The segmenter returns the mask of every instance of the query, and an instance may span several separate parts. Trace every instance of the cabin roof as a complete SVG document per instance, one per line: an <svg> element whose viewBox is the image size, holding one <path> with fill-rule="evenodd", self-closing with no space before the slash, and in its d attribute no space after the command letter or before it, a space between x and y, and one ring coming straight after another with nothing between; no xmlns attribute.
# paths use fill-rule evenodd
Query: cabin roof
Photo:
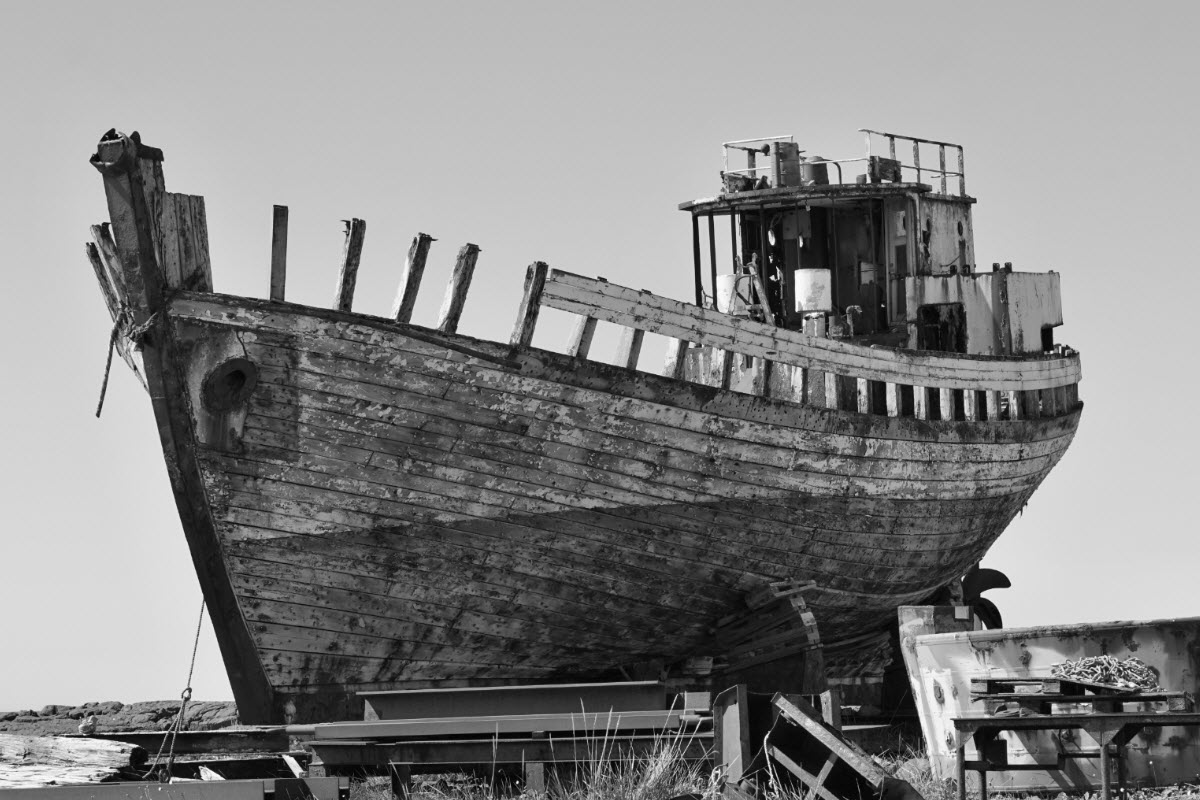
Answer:
<svg viewBox="0 0 1200 800"><path fill-rule="evenodd" d="M732 213L742 210L755 210L766 207L790 207L798 204L819 205L829 205L836 201L846 201L908 195L915 193L925 194L949 201L970 204L977 202L974 197L963 195L946 195L934 193L932 185L921 183L869 183L865 184L826 184L806 186L792 186L728 193L681 203L678 209L698 214L713 214Z"/></svg>

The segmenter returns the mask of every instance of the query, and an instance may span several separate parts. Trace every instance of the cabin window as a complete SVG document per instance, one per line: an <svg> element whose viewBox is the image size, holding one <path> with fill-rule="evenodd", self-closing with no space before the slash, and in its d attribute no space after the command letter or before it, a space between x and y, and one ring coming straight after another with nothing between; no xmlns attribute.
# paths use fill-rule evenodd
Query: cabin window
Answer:
<svg viewBox="0 0 1200 800"><path fill-rule="evenodd" d="M965 309L962 303L941 303L922 305L917 310L917 349L959 353L967 353L967 343Z"/></svg>

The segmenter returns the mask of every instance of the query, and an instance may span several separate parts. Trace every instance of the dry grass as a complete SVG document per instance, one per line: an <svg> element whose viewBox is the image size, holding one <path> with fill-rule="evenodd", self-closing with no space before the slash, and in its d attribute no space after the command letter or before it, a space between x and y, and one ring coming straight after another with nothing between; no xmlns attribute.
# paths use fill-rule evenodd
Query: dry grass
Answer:
<svg viewBox="0 0 1200 800"><path fill-rule="evenodd" d="M680 797L721 800L719 771L709 772L705 764L686 760L683 756L689 742L682 736L662 738L649 755L634 755L620 750L604 738L595 740L580 760L547 764L545 793L531 792L517 780L495 775L482 777L461 774L414 779L412 800L619 800L669 800ZM881 761L886 771L909 782L927 800L957 800L957 789L953 780L935 781L924 759L912 753ZM1200 786L1183 784L1176 786L1130 791L1122 800L1200 800ZM383 777L353 784L350 800L392 800L390 781ZM1024 800L1035 797L1045 800L1100 800L1100 793L992 793L991 797L1000 800ZM768 787L762 800L810 800L799 794Z"/></svg>

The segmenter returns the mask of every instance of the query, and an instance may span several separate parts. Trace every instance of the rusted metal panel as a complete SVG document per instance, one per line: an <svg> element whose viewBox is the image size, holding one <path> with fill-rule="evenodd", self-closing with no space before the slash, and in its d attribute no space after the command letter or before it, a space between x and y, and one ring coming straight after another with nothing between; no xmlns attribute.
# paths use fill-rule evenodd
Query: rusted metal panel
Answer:
<svg viewBox="0 0 1200 800"><path fill-rule="evenodd" d="M992 676L1050 677L1052 665L1068 660L1104 654L1120 658L1135 655L1158 673L1160 685L1167 691L1195 693L1200 687L1200 617L1139 622L1113 622L920 635L925 623L919 619L902 629L902 647L936 778L955 777L954 755L959 740L951 720L983 709L981 704L971 702L970 680ZM1132 740L1125 753L1129 779L1141 785L1165 784L1192 779L1200 770L1200 728L1192 727L1149 728ZM1097 751L1097 742L1084 731L1048 732L1005 732L1010 763L1030 765L1056 762L1060 752ZM1099 785L1098 758L1073 758L1063 773L1034 770L989 774L989 786L994 789L1087 789Z"/></svg>
<svg viewBox="0 0 1200 800"><path fill-rule="evenodd" d="M614 711L661 710L666 708L666 694L663 684L653 681L484 687L373 692L359 693L365 701L365 720L378 720L467 716L471 713L489 715L514 714L543 714Z"/></svg>

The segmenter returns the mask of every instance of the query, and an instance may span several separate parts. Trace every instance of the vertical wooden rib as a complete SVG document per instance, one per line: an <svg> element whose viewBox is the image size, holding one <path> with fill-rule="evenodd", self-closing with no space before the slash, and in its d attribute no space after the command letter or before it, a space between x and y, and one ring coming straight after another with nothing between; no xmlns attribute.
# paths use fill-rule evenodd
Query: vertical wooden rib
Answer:
<svg viewBox="0 0 1200 800"><path fill-rule="evenodd" d="M270 300L274 302L283 302L285 298L288 225L288 206L274 205L273 212L272 246L271 257L270 290Z"/></svg>
<svg viewBox="0 0 1200 800"><path fill-rule="evenodd" d="M406 260L396 298L390 314L397 322L410 323L422 279L431 243L437 240L425 233L418 233L411 243Z"/></svg>
<svg viewBox="0 0 1200 800"><path fill-rule="evenodd" d="M618 345L616 365L631 369L636 369L640 354L644 337L644 330L631 328L624 328Z"/></svg>
<svg viewBox="0 0 1200 800"><path fill-rule="evenodd" d="M980 421L978 399L978 391L968 389L963 391L964 403L964 416L967 421Z"/></svg>
<svg viewBox="0 0 1200 800"><path fill-rule="evenodd" d="M1021 406L1021 392L1013 390L1005 392L1008 400L1009 410L1009 414L1008 418L1011 420L1023 419L1024 415Z"/></svg>
<svg viewBox="0 0 1200 800"><path fill-rule="evenodd" d="M668 346L666 360L664 367L664 376L678 380L683 380L689 346L689 341L682 339L672 339Z"/></svg>
<svg viewBox="0 0 1200 800"><path fill-rule="evenodd" d="M825 407L831 409L839 409L841 406L842 395L839 377L836 373L828 372L824 374L825 386Z"/></svg>
<svg viewBox="0 0 1200 800"><path fill-rule="evenodd" d="M579 316L568 345L567 354L576 358L587 358L594 335L597 323L595 317Z"/></svg>
<svg viewBox="0 0 1200 800"><path fill-rule="evenodd" d="M351 311L365 233L365 221L357 218L345 222L345 239L339 277L338 289L334 306L335 310L347 312Z"/></svg>
<svg viewBox="0 0 1200 800"><path fill-rule="evenodd" d="M107 308L114 320L119 312L119 301L110 281L96 245L92 241L85 244L85 249L89 262L92 266L98 282Z"/></svg>
<svg viewBox="0 0 1200 800"><path fill-rule="evenodd" d="M899 417L902 409L902 402L899 384L888 382L885 387L887 414L890 417Z"/></svg>
<svg viewBox="0 0 1200 800"><path fill-rule="evenodd" d="M864 378L856 378L857 409L859 413L867 414L871 413L871 399L869 381Z"/></svg>
<svg viewBox="0 0 1200 800"><path fill-rule="evenodd" d="M997 421L1000 417L1000 393L997 391L984 391L987 420L992 421Z"/></svg>
<svg viewBox="0 0 1200 800"><path fill-rule="evenodd" d="M461 247L439 314L438 329L443 332L452 333L457 331L480 250L477 245L469 243ZM521 313L518 324L530 314L535 323L537 315L536 304L532 310L525 305L529 298L530 282L533 272L532 266L526 281L526 297L522 304ZM528 336L532 338L532 324L529 324ZM540 298L540 285L537 293ZM544 285L544 272L542 281Z"/></svg>
<svg viewBox="0 0 1200 800"><path fill-rule="evenodd" d="M112 235L109 223L104 223L91 227L91 234L102 264L107 272L109 281L118 297L129 300L128 288L123 281L123 271Z"/></svg>
<svg viewBox="0 0 1200 800"><path fill-rule="evenodd" d="M913 385L913 396L914 416L916 419L927 420L930 418L930 412L928 400L928 392L926 387Z"/></svg>
<svg viewBox="0 0 1200 800"><path fill-rule="evenodd" d="M939 388L939 399L940 419L947 421L953 421L955 416L954 389Z"/></svg>
<svg viewBox="0 0 1200 800"><path fill-rule="evenodd" d="M509 344L526 347L531 345L540 309L542 293L549 267L543 262L534 262L527 270L522 302ZM460 252L460 263L464 253ZM461 313L461 302L458 312ZM473 256L471 260L473 266L474 260ZM455 317L455 326L458 324ZM465 289L463 293L465 299Z"/></svg>

